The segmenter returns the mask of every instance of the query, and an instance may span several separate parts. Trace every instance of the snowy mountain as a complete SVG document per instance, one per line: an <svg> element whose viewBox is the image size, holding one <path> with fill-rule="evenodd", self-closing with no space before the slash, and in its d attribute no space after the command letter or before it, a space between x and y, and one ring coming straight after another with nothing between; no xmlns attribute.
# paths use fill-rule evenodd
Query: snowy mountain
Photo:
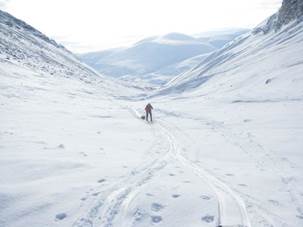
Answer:
<svg viewBox="0 0 303 227"><path fill-rule="evenodd" d="M297 9L301 9L301 1L285 1L279 12L275 14L258 26L250 33L242 35L226 45L221 49L213 53L203 60L195 67L170 81L161 91L167 93L189 91L204 94L213 94L225 92L225 98L236 99L260 99L264 100L271 99L301 99L303 94L301 89L302 61L302 55L303 47L302 42L303 32L302 13L297 13ZM288 20L290 14L293 20Z"/></svg>
<svg viewBox="0 0 303 227"><path fill-rule="evenodd" d="M100 185L116 181L119 174L125 172L125 168L115 166L121 164L132 152L124 153L124 149L128 149L128 145L123 142L123 149L111 145L112 137L126 138L129 144L137 140L138 134L148 136L149 132L145 133L142 128L141 122L133 122L131 127L136 127L137 132L127 136L128 132L121 130L130 119L121 120L123 115L128 117L129 111L114 103L112 94L117 90L121 91L118 95L122 96L128 89L120 86L116 83L106 80L87 66L83 64L71 53L62 46L24 22L0 10L0 144L0 227L43 226L71 226L83 213L73 212L80 208L79 203L83 202L87 190L93 185ZM100 178L105 172L104 168L108 162L107 158L113 161L112 165L107 165L107 174L112 170L112 180L106 178L106 183ZM131 160L136 164L141 160L139 155ZM114 156L108 157L106 152L111 152ZM138 146L146 143L137 141ZM113 152L116 148L121 153ZM134 152L140 153L136 148Z"/></svg>
<svg viewBox="0 0 303 227"><path fill-rule="evenodd" d="M162 84L166 82L174 76L189 69L192 66L183 62L183 61L212 52L234 38L234 37L248 31L243 29L234 31L227 34L220 34L196 38L186 35L178 33L172 33L162 36L148 38L140 41L128 48L124 48L109 50L81 55L80 58L86 63L98 71L108 76L135 79L144 79L147 81L154 83Z"/></svg>
<svg viewBox="0 0 303 227"><path fill-rule="evenodd" d="M207 42L218 49L223 47L226 44L237 37L241 35L250 31L249 29L233 28L229 29L224 29L206 32L196 34L193 36L204 42Z"/></svg>
<svg viewBox="0 0 303 227"><path fill-rule="evenodd" d="M302 17L300 13L301 1L283 1L282 9L273 17L260 25L250 33L237 38L219 50L205 55L197 55L175 64L176 68L196 65L193 69L183 73L159 90L137 90L134 86L143 87L139 79L136 85L128 83L128 87L121 85L120 80L109 81L78 61L73 54L32 27L4 12L0 12L0 200L0 227L39 227L44 226L59 227L171 227L208 227L212 226L233 227L292 227L303 226L303 158L302 153L303 139L303 63L302 49L303 35ZM153 123L143 121L144 107L149 101L153 106ZM188 37L172 35L165 41L177 40L178 44L188 42ZM165 65L163 69L171 71L170 65Z"/></svg>
<svg viewBox="0 0 303 227"><path fill-rule="evenodd" d="M178 76L154 94L152 102L158 109L158 117L163 124L170 125L168 130L173 134L179 147L177 154L187 158L183 164L192 165L198 175L208 183L215 193L219 208L219 226L249 226L258 227L273 226L277 227L288 226L303 226L303 201L302 154L303 118L301 113L303 108L303 26L302 1L291 1L285 0L280 10L258 26L250 33L237 38L219 50L211 54L203 60L194 68Z"/></svg>
<svg viewBox="0 0 303 227"><path fill-rule="evenodd" d="M100 77L96 72L83 64L70 52L61 45L57 43L29 25L5 12L0 11L0 58L2 63L12 63L22 65L27 68L33 69L33 70L47 73L52 75L59 74L66 77L75 76L84 80L89 77Z"/></svg>

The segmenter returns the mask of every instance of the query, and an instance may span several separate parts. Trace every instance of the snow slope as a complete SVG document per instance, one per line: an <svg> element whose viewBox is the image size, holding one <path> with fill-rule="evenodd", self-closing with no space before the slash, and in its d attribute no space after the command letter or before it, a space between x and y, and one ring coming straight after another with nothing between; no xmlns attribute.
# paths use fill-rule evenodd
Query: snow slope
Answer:
<svg viewBox="0 0 303 227"><path fill-rule="evenodd" d="M209 186L194 173L190 163L183 166L177 144L164 126L147 124L140 119L142 107L124 99L133 96L138 91L106 80L81 63L68 51L25 23L1 11L1 15L0 97L0 227L79 226L126 226L130 225L149 226L157 224L186 226L189 222L194 226L206 226L217 221L218 212L214 193ZM133 198L140 198L141 204L132 203ZM191 207L191 213L185 214L183 208ZM176 177L178 172L183 174L183 178Z"/></svg>
<svg viewBox="0 0 303 227"><path fill-rule="evenodd" d="M106 198L106 194L99 195L98 191L100 187L111 193L113 186L125 175L130 175L133 169L141 164L143 160L149 160L153 154L146 158L147 149L154 143L147 138L152 137L152 132L138 120L132 122L128 120L134 118L129 109L113 101L113 92L122 88L117 84L106 80L89 68L78 61L71 53L30 26L6 13L0 11L0 46L1 50L0 59L0 126L0 223L1 227L14 226L72 226L80 216L85 214L80 210L82 206L101 196ZM121 142L115 145L115 138ZM128 92L128 88L123 88L124 92ZM123 95L122 90L119 95Z"/></svg>
<svg viewBox="0 0 303 227"><path fill-rule="evenodd" d="M196 226L295 227L303 225L303 180L302 149L303 145L302 92L302 67L301 63L302 23L295 18L277 30L264 33L259 30L229 45L206 59L186 77L182 75L157 93L138 94L138 91L104 79L98 75L87 73L90 69L76 61L66 63L69 69L84 68L84 72L67 75L54 64L57 74L42 70L41 65L53 66L42 59L30 67L23 63L26 59L12 59L8 53L0 56L0 125L0 226L9 227L71 226L78 227L98 226L107 227L154 226L173 227ZM150 124L140 120L146 102L151 102L154 107L154 122ZM209 69L215 74L206 81L199 70L204 69L212 60ZM40 50L37 46L29 46L27 42L17 38L21 50ZM52 46L44 55L56 57L57 47ZM0 36L0 41L7 40L14 44L14 39ZM23 32L25 40L33 35ZM87 72L84 81L81 76ZM72 56L65 51L64 55Z"/></svg>
<svg viewBox="0 0 303 227"><path fill-rule="evenodd" d="M224 29L211 31L199 33L200 34L195 34L194 37L204 42L207 42L214 46L218 49L223 47L226 44L237 37L241 35L250 31L249 29L233 28L229 28L231 29Z"/></svg>
<svg viewBox="0 0 303 227"><path fill-rule="evenodd" d="M296 99L302 99L302 82L301 78L302 66L302 52L303 48L302 41L303 35L302 10L301 15L285 24L281 24L276 21L283 21L282 17L286 7L282 7L279 13L272 16L257 27L250 33L242 35L226 45L221 49L211 54L195 67L170 81L161 91L165 93L188 91L194 92L194 90L201 94L224 94L224 97L235 100L250 99ZM289 14L295 15L294 11ZM302 4L300 0L297 4Z"/></svg>
<svg viewBox="0 0 303 227"><path fill-rule="evenodd" d="M210 173L212 177L206 176L216 193L219 204L219 222L224 226L303 226L303 177L302 153L303 119L302 115L303 107L303 54L303 35L302 12L294 14L302 8L302 1L284 1L282 7L279 12L264 22L251 33L237 39L209 56L193 69L177 77L157 92L151 102L157 107L157 116L171 132L182 148L180 154L197 167ZM285 14L280 12L287 12L291 15L297 15L290 20L285 20ZM230 202L230 196L236 196L235 203ZM218 180L226 186L217 185ZM276 21L284 21L282 24Z"/></svg>
<svg viewBox="0 0 303 227"><path fill-rule="evenodd" d="M85 66L71 53L61 45L50 39L26 23L0 10L0 51L1 61L12 62L39 71L48 73L52 75L57 74L63 75L67 77L72 75L84 79L91 76L100 77L91 69L87 66Z"/></svg>
<svg viewBox="0 0 303 227"><path fill-rule="evenodd" d="M123 77L123 79L143 79L154 84L162 84L166 82L174 76L191 68L191 65L184 62L185 60L212 52L234 38L234 37L248 31L246 30L237 30L224 35L222 34L212 35L201 38L196 38L178 33L172 33L162 36L148 38L140 41L130 47L85 54L80 56L81 59L96 70L106 75L114 77Z"/></svg>

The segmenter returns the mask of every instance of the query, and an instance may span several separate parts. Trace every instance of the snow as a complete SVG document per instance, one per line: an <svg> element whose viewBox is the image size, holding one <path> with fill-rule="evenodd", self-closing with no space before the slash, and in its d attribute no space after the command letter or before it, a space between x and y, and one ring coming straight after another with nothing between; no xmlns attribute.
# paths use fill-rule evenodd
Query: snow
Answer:
<svg viewBox="0 0 303 227"><path fill-rule="evenodd" d="M302 90L302 53L303 49L302 40L302 34L303 24L292 23L277 32L273 31L267 34L246 34L236 39L219 50L213 53L206 58L197 66L191 70L173 79L162 88L160 94L171 93L178 93L185 90L200 95L212 94L218 98L227 99L230 101L242 101L291 100L301 100L303 95Z"/></svg>
<svg viewBox="0 0 303 227"><path fill-rule="evenodd" d="M67 213L63 221L65 226L70 226L75 219L77 210L82 203L97 196L99 185L105 186L115 184L123 176L129 173L144 160L148 159L142 147L149 148L153 142L148 139L153 137L151 131L147 130L140 121L128 122L132 116L127 108L122 108L108 98L102 91L102 87L95 87L81 81L59 77L49 77L34 74L29 70L21 70L19 67L1 64L1 70L1 142L1 194L0 198L2 206L0 214L1 226L22 226L26 225L37 226L63 226L57 219L58 214ZM129 130L134 131L130 135Z"/></svg>
<svg viewBox="0 0 303 227"><path fill-rule="evenodd" d="M201 63L189 71L175 78L163 88L157 90L140 88L140 81L127 87L127 83L108 79L77 60L73 54L41 35L36 36L37 30L16 29L18 23L11 16L0 12L1 17L14 22L8 25L0 21L0 180L0 227L44 226L77 227L100 226L104 227L191 226L292 227L303 226L303 158L302 154L303 140L302 68L302 23L289 23L277 31L272 31L266 34L253 32L238 38L221 49L209 55L188 60L188 64ZM141 119L145 105L149 102L154 106L154 123L147 123ZM35 56L35 60L22 56Z"/></svg>
<svg viewBox="0 0 303 227"><path fill-rule="evenodd" d="M248 31L246 30L232 30L228 32L226 31L220 33L206 34L202 37L194 37L179 33L171 33L161 36L150 37L142 40L129 47L102 51L84 54L79 56L83 61L101 73L109 77L113 77L131 81L140 79L144 83L149 83L153 85L162 85L175 76L190 69L194 65L190 64L186 64L193 59L208 54L224 45L237 36Z"/></svg>

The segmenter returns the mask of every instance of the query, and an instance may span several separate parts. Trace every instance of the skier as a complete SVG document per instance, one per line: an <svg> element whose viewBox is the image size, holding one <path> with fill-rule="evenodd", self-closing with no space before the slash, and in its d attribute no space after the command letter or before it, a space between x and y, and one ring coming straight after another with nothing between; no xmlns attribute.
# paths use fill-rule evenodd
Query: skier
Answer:
<svg viewBox="0 0 303 227"><path fill-rule="evenodd" d="M152 110L153 108L151 104L149 103L148 103L145 108L146 116L146 121L148 121L148 116L150 116L150 120L152 123Z"/></svg>

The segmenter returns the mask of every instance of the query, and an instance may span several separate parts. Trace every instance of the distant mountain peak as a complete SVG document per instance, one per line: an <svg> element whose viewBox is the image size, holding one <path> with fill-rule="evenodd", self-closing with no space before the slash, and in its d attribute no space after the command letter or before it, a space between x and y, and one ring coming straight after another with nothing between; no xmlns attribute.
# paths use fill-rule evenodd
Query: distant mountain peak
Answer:
<svg viewBox="0 0 303 227"><path fill-rule="evenodd" d="M178 40L182 41L189 40L194 40L194 38L188 35L180 33L175 32L173 33L169 33L161 37L165 39Z"/></svg>

